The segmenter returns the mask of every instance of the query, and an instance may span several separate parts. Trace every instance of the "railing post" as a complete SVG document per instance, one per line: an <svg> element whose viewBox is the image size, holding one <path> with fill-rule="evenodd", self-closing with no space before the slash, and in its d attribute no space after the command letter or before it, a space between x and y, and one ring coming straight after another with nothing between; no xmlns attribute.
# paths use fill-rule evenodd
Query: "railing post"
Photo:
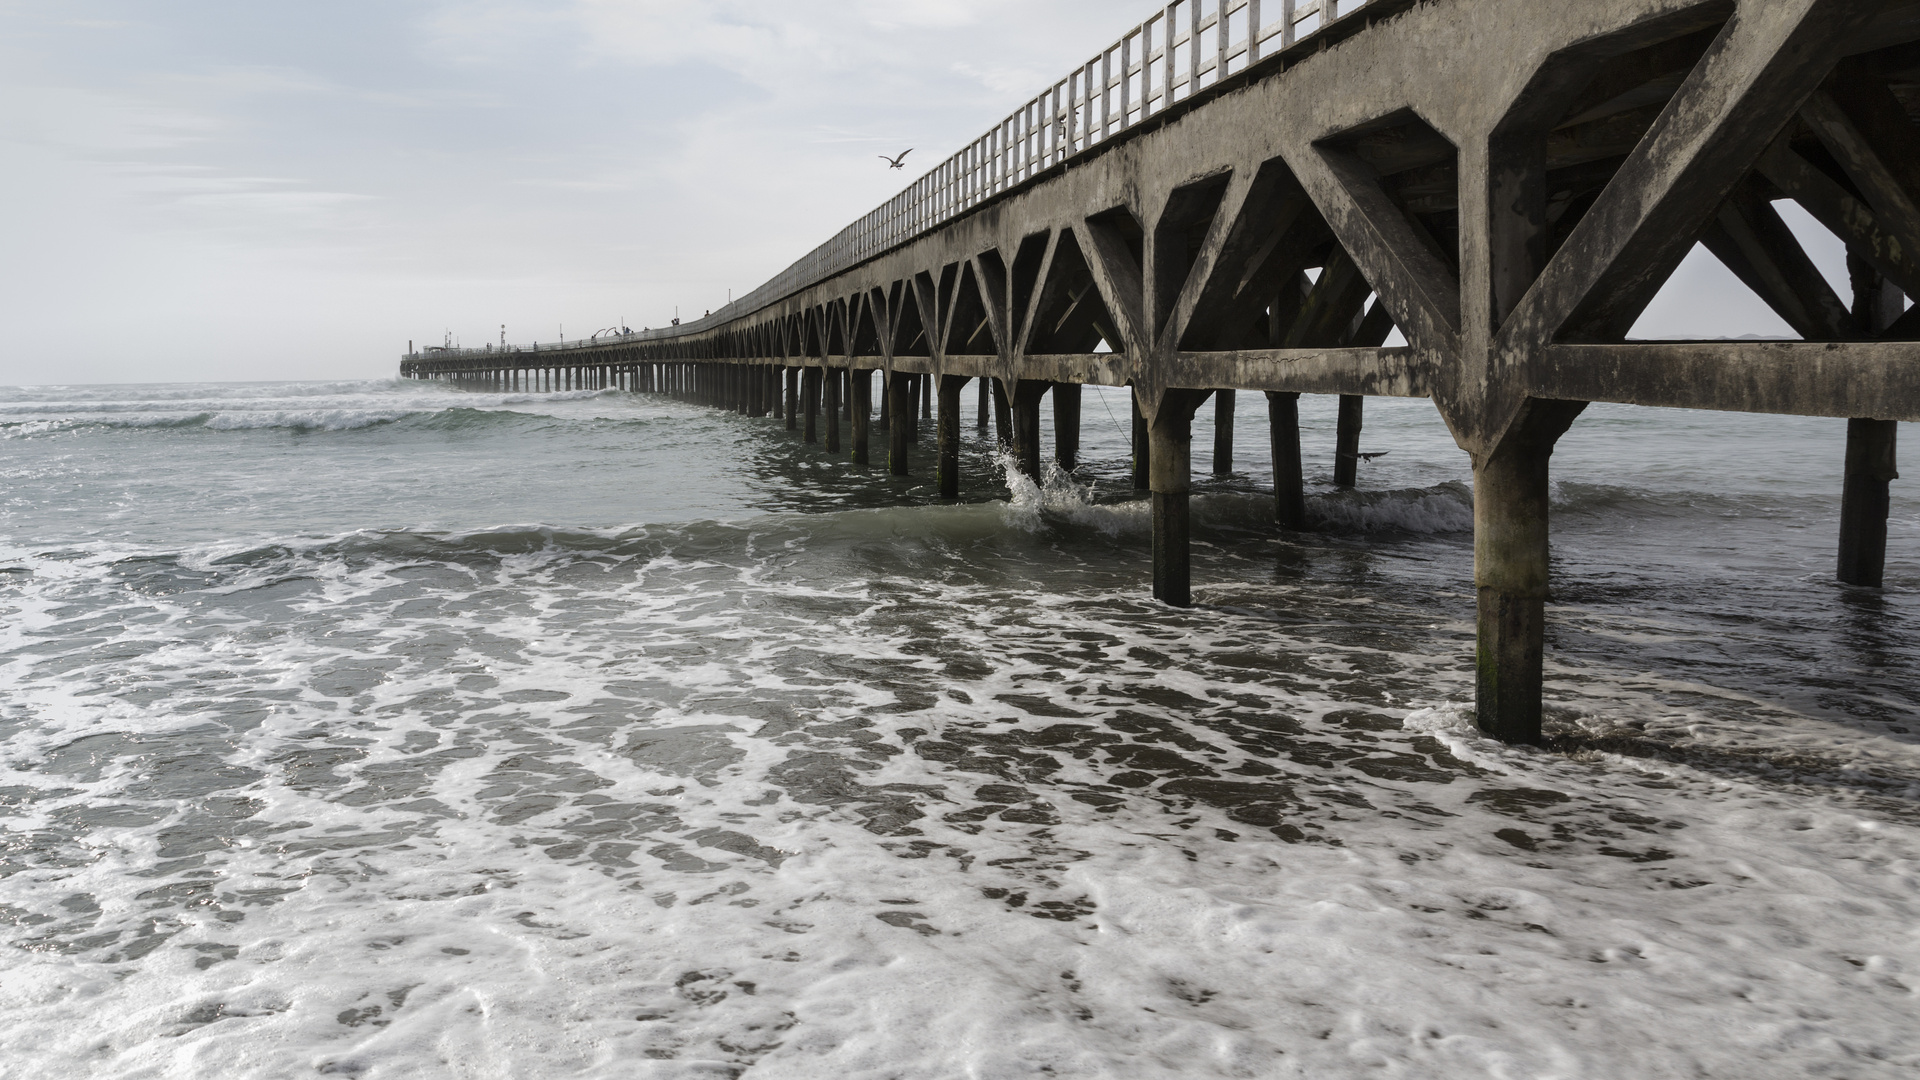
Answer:
<svg viewBox="0 0 1920 1080"><path fill-rule="evenodd" d="M1173 95L1177 69L1176 58L1176 46L1178 35L1176 30L1175 13L1178 5L1175 3L1166 5L1163 15L1163 23L1165 34L1163 65L1164 100L1163 109L1173 105ZM1195 0L1187 0L1191 4Z"/></svg>
<svg viewBox="0 0 1920 1080"><path fill-rule="evenodd" d="M1217 52L1215 81L1216 85L1225 79L1228 73L1228 60L1231 42L1229 14L1232 0L1218 0L1218 14L1216 28L1216 48Z"/></svg>
<svg viewBox="0 0 1920 1080"><path fill-rule="evenodd" d="M1188 85L1190 98L1198 91L1202 52L1201 37L1202 18L1200 0L1188 0L1191 24L1189 39L1190 60Z"/></svg>

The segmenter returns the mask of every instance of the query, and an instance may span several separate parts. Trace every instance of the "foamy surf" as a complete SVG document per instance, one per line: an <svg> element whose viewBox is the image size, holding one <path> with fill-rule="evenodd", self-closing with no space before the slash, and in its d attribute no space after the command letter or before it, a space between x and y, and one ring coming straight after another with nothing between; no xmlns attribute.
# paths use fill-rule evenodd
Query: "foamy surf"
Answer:
<svg viewBox="0 0 1920 1080"><path fill-rule="evenodd" d="M1175 612L1147 600L1146 508L1127 488L1124 443L1090 427L1081 471L1029 484L970 435L962 504L826 455L770 424L649 399L603 396L504 408L505 420L402 421L298 439L263 428L173 438L163 429L92 429L11 444L0 551L0 932L0 1072L38 1076L1131 1077L1563 1076L1576 1078L1897 1076L1920 1065L1912 1015L1920 954L1911 592L1897 588L1872 615L1799 579L1694 581L1688 553L1719 519L1708 509L1666 548L1678 497L1643 535L1617 506L1563 534L1631 564L1563 570L1549 688L1557 750L1507 749L1472 731L1471 546L1445 523L1453 478L1389 458L1352 497L1317 486L1317 503L1371 508L1294 537L1266 530L1271 498L1238 478L1197 494L1197 575L1211 608ZM1368 436L1398 446L1428 438L1425 415L1379 410ZM1805 523L1771 534L1791 571Z"/></svg>

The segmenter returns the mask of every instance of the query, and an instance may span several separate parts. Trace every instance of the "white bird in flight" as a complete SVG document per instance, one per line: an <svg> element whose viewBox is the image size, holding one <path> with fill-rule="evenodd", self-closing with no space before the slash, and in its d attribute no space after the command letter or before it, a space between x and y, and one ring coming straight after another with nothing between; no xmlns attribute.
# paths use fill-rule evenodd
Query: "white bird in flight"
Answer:
<svg viewBox="0 0 1920 1080"><path fill-rule="evenodd" d="M892 169L903 169L905 159L912 151L911 147L908 151L903 152L896 158L891 158L884 155L878 155L882 160L887 161Z"/></svg>

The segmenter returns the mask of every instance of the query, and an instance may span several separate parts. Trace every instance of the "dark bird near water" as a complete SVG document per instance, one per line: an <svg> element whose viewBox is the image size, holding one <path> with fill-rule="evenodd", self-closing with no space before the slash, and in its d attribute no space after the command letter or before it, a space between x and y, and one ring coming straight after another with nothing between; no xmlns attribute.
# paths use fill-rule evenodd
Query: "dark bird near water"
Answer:
<svg viewBox="0 0 1920 1080"><path fill-rule="evenodd" d="M1390 451L1384 452L1360 453L1357 455L1361 461L1371 461L1378 458L1386 456Z"/></svg>
<svg viewBox="0 0 1920 1080"><path fill-rule="evenodd" d="M884 155L878 155L882 160L887 161L892 169L903 169L905 159L912 151L911 147L908 151L903 152L896 158L891 158Z"/></svg>

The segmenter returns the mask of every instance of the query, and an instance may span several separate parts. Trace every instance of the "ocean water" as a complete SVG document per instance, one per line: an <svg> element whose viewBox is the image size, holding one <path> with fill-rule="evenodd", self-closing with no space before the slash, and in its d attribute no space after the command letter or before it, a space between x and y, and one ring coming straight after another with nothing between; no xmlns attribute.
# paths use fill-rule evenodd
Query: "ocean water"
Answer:
<svg viewBox="0 0 1920 1080"><path fill-rule="evenodd" d="M1505 748L1473 734L1471 532L1467 463L1427 402L1370 401L1360 491L1331 488L1332 400L1303 401L1315 532L1283 537L1272 529L1261 399L1241 395L1238 473L1198 484L1194 610L1152 604L1146 516L1126 487L1125 397L1089 390L1081 471L1037 486L1014 478L969 424L964 501L932 498L930 442L905 481L805 446L776 423L628 393L506 395L378 382L0 389L0 1077L1191 1078L1240 1077L1911 1077L1920 1063L1920 502L1897 484L1887 591L1831 583L1844 423L1593 407L1560 445L1546 748Z"/></svg>

